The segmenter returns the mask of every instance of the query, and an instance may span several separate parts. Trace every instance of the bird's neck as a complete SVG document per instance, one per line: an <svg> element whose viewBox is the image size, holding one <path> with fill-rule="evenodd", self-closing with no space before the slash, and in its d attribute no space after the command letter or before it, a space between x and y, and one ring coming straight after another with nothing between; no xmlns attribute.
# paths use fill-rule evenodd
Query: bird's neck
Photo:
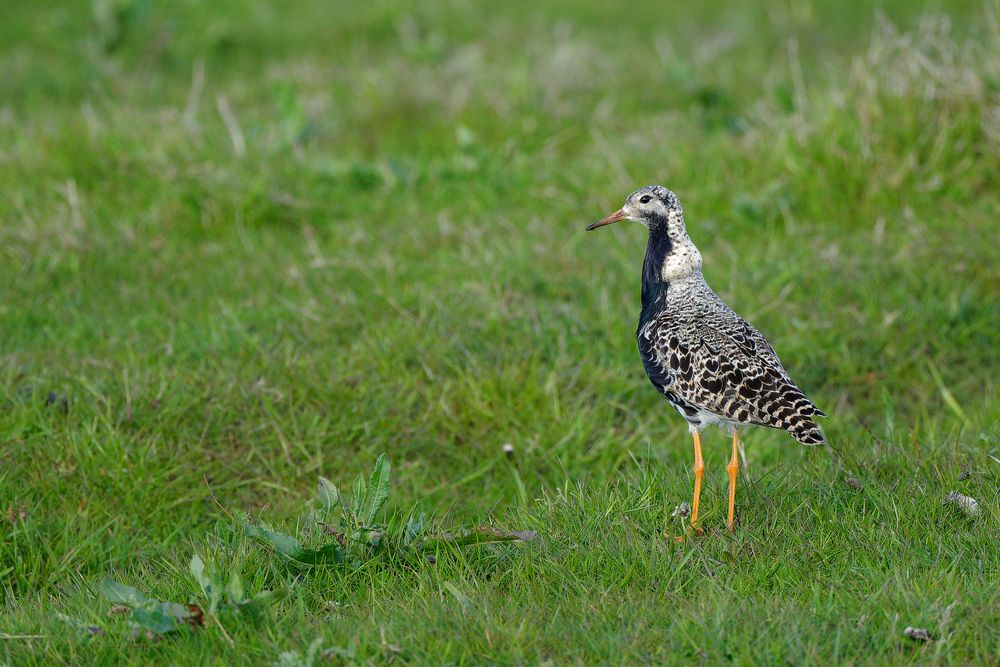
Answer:
<svg viewBox="0 0 1000 667"><path fill-rule="evenodd" d="M660 309L669 287L669 282L663 278L663 266L673 247L673 241L666 231L650 228L648 242L642 270L642 289L641 293L642 309L640 324L645 322L652 318Z"/></svg>
<svg viewBox="0 0 1000 667"><path fill-rule="evenodd" d="M649 235L642 273L642 312L641 321L646 321L662 309L670 285L701 276L701 255L683 229L671 231L662 226L650 227Z"/></svg>

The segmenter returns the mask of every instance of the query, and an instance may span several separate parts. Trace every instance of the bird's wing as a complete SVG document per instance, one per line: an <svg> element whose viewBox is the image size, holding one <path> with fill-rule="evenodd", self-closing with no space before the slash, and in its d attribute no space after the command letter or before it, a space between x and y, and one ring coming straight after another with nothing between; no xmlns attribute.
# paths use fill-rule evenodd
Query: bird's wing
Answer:
<svg viewBox="0 0 1000 667"><path fill-rule="evenodd" d="M652 381L665 394L669 393L698 408L709 411L730 420L792 430L804 419L824 414L794 385L771 346L758 331L719 300L687 319L677 320L668 310L639 334L641 356Z"/></svg>

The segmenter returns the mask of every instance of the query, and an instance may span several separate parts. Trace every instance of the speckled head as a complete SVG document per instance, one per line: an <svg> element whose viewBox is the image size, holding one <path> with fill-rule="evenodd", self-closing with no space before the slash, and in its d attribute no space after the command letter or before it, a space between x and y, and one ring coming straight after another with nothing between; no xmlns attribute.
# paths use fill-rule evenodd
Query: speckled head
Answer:
<svg viewBox="0 0 1000 667"><path fill-rule="evenodd" d="M659 185L651 185L636 190L628 196L623 207L617 211L599 221L588 226L587 231L624 220L639 222L651 230L667 229L673 221L683 227L683 212L677 196L671 190Z"/></svg>
<svg viewBox="0 0 1000 667"><path fill-rule="evenodd" d="M624 220L639 222L649 229L647 251L643 267L643 304L650 303L655 286L700 277L702 262L700 253L686 233L682 208L675 194L663 186L653 185L641 188L630 194L622 208L601 220L588 226L588 231Z"/></svg>

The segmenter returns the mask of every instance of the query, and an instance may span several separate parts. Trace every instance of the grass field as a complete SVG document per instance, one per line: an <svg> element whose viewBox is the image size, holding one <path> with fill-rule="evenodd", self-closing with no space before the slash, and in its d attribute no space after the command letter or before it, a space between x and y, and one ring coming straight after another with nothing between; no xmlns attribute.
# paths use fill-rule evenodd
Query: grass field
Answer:
<svg viewBox="0 0 1000 667"><path fill-rule="evenodd" d="M618 664L997 664L1000 659L1000 363L1000 30L996 3L884 1L880 8L828 0L736 3L471 2L396 3L98 0L7 5L0 33L0 664ZM735 535L724 532L728 439L721 430L706 433L705 536L677 543L663 535L683 528L672 509L691 495L692 461L686 425L645 380L634 342L644 229L626 224L585 235L582 227L620 206L628 191L661 182L679 194L710 285L768 336L801 386L827 413L828 448L804 449L779 431L747 432L748 476L740 480ZM393 467L384 543L350 543L350 563L301 567L242 529L247 518L303 537L309 547L335 540L317 529L316 479L327 476L345 493L384 451ZM160 600L200 605L205 625L147 637L138 611L115 613L100 588L106 575ZM232 603L214 614L188 563L195 556L241 578L248 595L267 589L285 595L255 620ZM476 526L536 533L525 542L419 550L405 543L407 518L426 512L429 538ZM944 501L952 490L978 499L977 517ZM906 626L928 629L931 642L904 637Z"/></svg>

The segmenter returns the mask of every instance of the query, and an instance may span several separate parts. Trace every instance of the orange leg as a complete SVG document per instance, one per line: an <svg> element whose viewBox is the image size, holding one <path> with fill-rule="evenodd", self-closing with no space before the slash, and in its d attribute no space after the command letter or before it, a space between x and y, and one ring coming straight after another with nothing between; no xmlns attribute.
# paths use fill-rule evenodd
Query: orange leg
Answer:
<svg viewBox="0 0 1000 667"><path fill-rule="evenodd" d="M738 455L739 442L737 433L734 428L732 443L732 457L727 467L729 479L729 496L727 525L730 532L734 531L734 509L735 503L736 481L739 468Z"/></svg>
<svg viewBox="0 0 1000 667"><path fill-rule="evenodd" d="M701 487L704 469L699 432L693 430L692 434L694 446L694 454L695 460L694 464L695 482L690 522L692 528L697 529L696 525L698 516Z"/></svg>

